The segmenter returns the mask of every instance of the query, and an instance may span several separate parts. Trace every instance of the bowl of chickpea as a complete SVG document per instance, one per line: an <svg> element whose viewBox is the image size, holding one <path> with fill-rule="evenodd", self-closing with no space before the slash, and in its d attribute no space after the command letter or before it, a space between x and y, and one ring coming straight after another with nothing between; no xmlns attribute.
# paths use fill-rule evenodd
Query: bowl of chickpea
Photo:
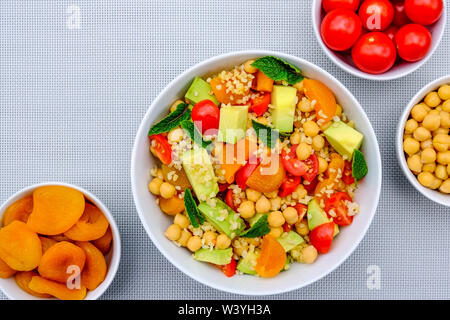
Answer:
<svg viewBox="0 0 450 320"><path fill-rule="evenodd" d="M420 90L412 99L403 113L400 119L397 134L397 153L400 165L409 181L418 191L431 200L445 206L450 206L450 138L449 134L450 122L450 74L431 82Z"/></svg>

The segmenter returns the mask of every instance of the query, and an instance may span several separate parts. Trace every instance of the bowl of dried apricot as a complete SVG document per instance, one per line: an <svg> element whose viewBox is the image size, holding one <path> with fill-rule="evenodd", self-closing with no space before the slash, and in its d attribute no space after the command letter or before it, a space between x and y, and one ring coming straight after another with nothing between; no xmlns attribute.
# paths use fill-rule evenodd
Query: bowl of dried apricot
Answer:
<svg viewBox="0 0 450 320"><path fill-rule="evenodd" d="M93 194L79 187L63 183L43 183L25 188L8 199L0 208L0 288L9 299L33 299L94 300L101 296L111 284L119 265L121 248L119 231L111 213Z"/></svg>

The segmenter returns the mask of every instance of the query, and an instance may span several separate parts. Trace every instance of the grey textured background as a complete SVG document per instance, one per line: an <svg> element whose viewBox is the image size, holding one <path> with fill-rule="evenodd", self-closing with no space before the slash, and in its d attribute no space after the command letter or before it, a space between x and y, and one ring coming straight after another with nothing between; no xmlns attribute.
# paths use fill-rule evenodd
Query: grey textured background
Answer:
<svg viewBox="0 0 450 320"><path fill-rule="evenodd" d="M269 298L292 299L432 299L450 299L450 210L434 204L413 189L401 172L395 156L394 138L397 122L402 110L414 93L429 81L449 73L448 53L450 49L448 32L431 60L415 73L399 80L381 83L362 80L345 73L329 61L316 42L311 25L310 0L264 0L234 1L230 0L70 1L2 1L0 5L0 202L29 184L52 180L78 184L97 194L113 212L121 231L123 246L121 266L113 284L105 294L103 299L124 299L241 298L235 295L220 292L195 282L173 267L152 244L141 225L132 200L129 175L130 155L135 133L152 99L179 73L206 58L229 51L260 48L281 51L307 59L333 74L350 89L365 109L378 136L383 159L383 186L379 207L373 223L361 244L345 263L329 276L303 289ZM81 8L81 29L66 28L67 8L71 3ZM366 285L368 265L378 265L381 272L381 289L369 290Z"/></svg>

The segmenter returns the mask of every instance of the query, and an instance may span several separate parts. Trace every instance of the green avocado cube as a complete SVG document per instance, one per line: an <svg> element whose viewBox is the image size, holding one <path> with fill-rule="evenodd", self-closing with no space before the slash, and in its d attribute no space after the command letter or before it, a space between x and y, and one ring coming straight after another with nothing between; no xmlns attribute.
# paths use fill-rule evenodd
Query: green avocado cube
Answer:
<svg viewBox="0 0 450 320"><path fill-rule="evenodd" d="M226 265L230 263L232 258L233 253L232 248L227 248L229 249L212 249L214 250L206 249L200 249L194 252L194 259L199 261L211 263L217 265Z"/></svg>
<svg viewBox="0 0 450 320"><path fill-rule="evenodd" d="M207 99L213 101L217 105L219 105L219 102L213 93L210 84L204 80L198 77L196 77L193 81L186 94L185 95L185 99L194 105L199 102Z"/></svg>
<svg viewBox="0 0 450 320"><path fill-rule="evenodd" d="M362 143L364 136L359 132L341 121L333 123L326 129L324 133L327 140L334 149L345 158L351 161L354 151L359 149Z"/></svg>
<svg viewBox="0 0 450 320"><path fill-rule="evenodd" d="M257 273L255 269L257 257L259 256L253 252L248 252L248 254L240 260L239 261L237 265L237 269L245 274L256 275Z"/></svg>
<svg viewBox="0 0 450 320"><path fill-rule="evenodd" d="M228 106L220 108L220 117L219 124L218 141L227 143L234 144L245 136L247 126L248 106Z"/></svg>
<svg viewBox="0 0 450 320"><path fill-rule="evenodd" d="M292 132L295 114L295 110L297 98L297 89L293 87L280 85L274 85L271 97L271 104L273 108L271 114L273 124L275 129L276 129L280 132Z"/></svg>
<svg viewBox="0 0 450 320"><path fill-rule="evenodd" d="M332 220L330 220L325 212L319 205L315 199L312 199L308 204L307 216L308 226L309 230L312 230L317 227L325 223L328 223ZM332 236L336 236L339 232L339 228L337 224L335 224L335 228L334 235Z"/></svg>
<svg viewBox="0 0 450 320"><path fill-rule="evenodd" d="M304 239L297 233L291 230L287 233L285 233L282 235L277 239L284 249L287 252L304 242Z"/></svg>

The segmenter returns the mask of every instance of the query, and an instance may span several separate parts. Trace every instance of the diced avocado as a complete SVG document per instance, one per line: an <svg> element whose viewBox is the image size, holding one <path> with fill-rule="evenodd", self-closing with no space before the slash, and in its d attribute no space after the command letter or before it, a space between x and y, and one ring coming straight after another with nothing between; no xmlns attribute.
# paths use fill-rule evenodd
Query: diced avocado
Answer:
<svg viewBox="0 0 450 320"><path fill-rule="evenodd" d="M245 223L231 208L218 198L216 198L211 201L215 202L215 208L205 202L201 202L198 206L199 211L202 213L206 220L210 222L217 230L227 235L231 239L232 239L241 233L245 228Z"/></svg>
<svg viewBox="0 0 450 320"><path fill-rule="evenodd" d="M228 106L220 108L220 115L219 126L218 139L219 141L233 144L244 137L246 132L247 124L248 106Z"/></svg>
<svg viewBox="0 0 450 320"><path fill-rule="evenodd" d="M253 217L247 220L250 225L251 228L264 214L262 213L256 213Z"/></svg>
<svg viewBox="0 0 450 320"><path fill-rule="evenodd" d="M232 258L233 253L232 248L227 248L229 249L212 249L214 250L206 249L200 249L194 252L194 259L199 261L208 262L217 265L226 265L230 263Z"/></svg>
<svg viewBox="0 0 450 320"><path fill-rule="evenodd" d="M364 136L359 132L341 121L333 123L326 129L324 133L327 140L336 151L344 157L349 160L351 160L353 155L354 150L359 149L362 143Z"/></svg>
<svg viewBox="0 0 450 320"><path fill-rule="evenodd" d="M214 197L219 192L219 188L212 164L209 156L206 150L202 148L195 148L187 151L182 155L181 160L188 179L197 197L201 201L205 201L206 199Z"/></svg>
<svg viewBox="0 0 450 320"><path fill-rule="evenodd" d="M242 272L246 274L254 275L257 273L255 269L257 257L259 257L253 252L249 252L246 256L239 261L237 265L237 269Z"/></svg>
<svg viewBox="0 0 450 320"><path fill-rule="evenodd" d="M275 128L280 132L293 132L293 127L295 112L295 108L297 89L293 87L287 86L278 85L274 85L271 97L271 104L273 107L271 114L273 124Z"/></svg>
<svg viewBox="0 0 450 320"><path fill-rule="evenodd" d="M304 242L304 239L297 233L291 230L286 234L281 235L277 240L282 246L286 252L290 251L290 250Z"/></svg>
<svg viewBox="0 0 450 320"><path fill-rule="evenodd" d="M194 105L199 102L208 99L212 101L217 105L219 105L219 102L212 92L212 89L209 83L202 79L197 76L193 81L191 85L185 95L185 97L190 103Z"/></svg>
<svg viewBox="0 0 450 320"><path fill-rule="evenodd" d="M309 230L312 230L318 226L323 224L326 223L330 222L330 220L325 212L321 208L315 199L312 199L308 204L307 217ZM337 224L335 224L335 229L333 237L334 236L335 236L339 233L339 229Z"/></svg>

